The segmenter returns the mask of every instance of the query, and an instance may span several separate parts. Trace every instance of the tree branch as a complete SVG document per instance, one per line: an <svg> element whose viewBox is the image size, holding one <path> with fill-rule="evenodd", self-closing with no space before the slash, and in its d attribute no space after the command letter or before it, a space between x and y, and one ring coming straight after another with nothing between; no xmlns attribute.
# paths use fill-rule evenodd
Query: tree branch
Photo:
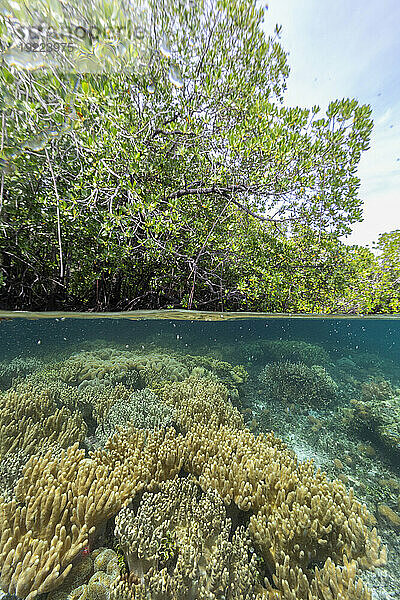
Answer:
<svg viewBox="0 0 400 600"><path fill-rule="evenodd" d="M46 156L53 181L54 189L57 201L57 231L59 248L60 264L60 279L63 280L64 274L63 252L62 247L61 235L60 214L60 200L57 187L56 181L51 163L49 157L48 152L46 147L45 150Z"/></svg>
<svg viewBox="0 0 400 600"><path fill-rule="evenodd" d="M217 186L194 188L186 188L173 193L166 197L166 200L177 199L189 195L196 195L200 194L204 195L213 194L217 194L221 195L232 202L247 214L263 222L268 222L273 223L285 221L294 221L295 219L290 217L283 219L275 219L271 217L267 217L258 214L248 208L231 196L232 193L237 192L252 192L256 191L258 186L251 186L247 187L240 184L224 187Z"/></svg>

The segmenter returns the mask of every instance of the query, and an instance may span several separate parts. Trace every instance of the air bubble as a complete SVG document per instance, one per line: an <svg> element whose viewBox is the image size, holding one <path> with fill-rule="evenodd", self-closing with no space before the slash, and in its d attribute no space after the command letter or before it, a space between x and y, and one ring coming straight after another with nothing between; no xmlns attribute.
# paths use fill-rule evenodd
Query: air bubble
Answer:
<svg viewBox="0 0 400 600"><path fill-rule="evenodd" d="M7 157L10 159L14 159L21 155L21 150L18 148L12 148L7 151Z"/></svg>
<svg viewBox="0 0 400 600"><path fill-rule="evenodd" d="M9 162L7 159L0 157L0 171L7 172L9 169Z"/></svg>

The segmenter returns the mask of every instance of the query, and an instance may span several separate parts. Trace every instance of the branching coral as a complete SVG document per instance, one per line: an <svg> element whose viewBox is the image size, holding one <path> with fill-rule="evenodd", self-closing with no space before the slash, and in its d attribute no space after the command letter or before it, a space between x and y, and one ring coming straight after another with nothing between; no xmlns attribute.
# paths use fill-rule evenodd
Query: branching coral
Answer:
<svg viewBox="0 0 400 600"><path fill-rule="evenodd" d="M78 448L77 444L72 446L58 458L53 458L50 451L44 457L32 456L24 468L22 477L15 487L15 498L10 502L0 501L0 563L1 567L0 584L3 590L29 600L40 594L57 588L69 573L74 559L88 542L89 536L110 517L116 514L123 504L147 484L149 488L159 482L175 476L181 468L183 450L176 447L177 440L173 430L155 431L150 434L131 428L109 440L104 450L93 453L91 458L85 458L85 451Z"/></svg>
<svg viewBox="0 0 400 600"><path fill-rule="evenodd" d="M108 511L113 507L114 494L106 494L102 501L100 482L88 465L84 465L84 451L79 451L76 444L62 454L60 459L52 459L50 452L43 457L32 456L24 469L22 478L18 481L15 491L16 499L8 503L0 502L0 525L1 537L0 560L1 568L0 581L3 590L18 597L31 599L37 595L51 590L61 585L71 569L73 560L87 543L89 534L94 531L94 520L100 516L109 517ZM97 491L99 506L92 504ZM79 466L81 470L76 477L71 477Z"/></svg>
<svg viewBox="0 0 400 600"><path fill-rule="evenodd" d="M299 362L309 366L316 365L324 365L330 361L329 353L321 346L317 344L313 344L300 340L270 340L262 342L266 354L272 361L282 361Z"/></svg>
<svg viewBox="0 0 400 600"><path fill-rule="evenodd" d="M73 413L66 407L58 408L50 394L37 388L31 380L27 379L0 395L0 458L17 450L21 450L28 454L36 453L40 450L45 450L55 444L59 447L66 448L76 441L82 441L86 432L86 427L82 418L78 411Z"/></svg>
<svg viewBox="0 0 400 600"><path fill-rule="evenodd" d="M217 489L227 505L233 502L239 509L251 512L249 529L253 540L261 552L269 574L273 579L275 585L286 598L285 586L292 570L300 576L300 572L306 575L307 583L317 578L316 566L330 558L339 564L343 564L345 557L356 560L364 568L372 568L385 563L386 557L385 550L380 551L380 543L375 530L368 529L372 519L366 508L354 499L352 489L348 495L340 481L329 482L324 473L315 472L312 463L298 463L289 454L282 443L271 434L256 438L248 431L239 432L228 427L221 427L216 431L198 426L193 428L184 439L188 449L186 469L197 475L203 489ZM312 588L307 584L304 594L295 596L296 600L309 599L308 595Z"/></svg>
<svg viewBox="0 0 400 600"><path fill-rule="evenodd" d="M336 398L338 391L338 386L323 367L316 365L309 367L302 363L278 362L277 363L267 364L259 375L259 379L264 385L270 398L286 401L294 402L298 402L320 406L321 404L328 403Z"/></svg>
<svg viewBox="0 0 400 600"><path fill-rule="evenodd" d="M10 387L15 379L23 377L41 368L43 364L40 360L34 357L17 357L8 362L4 361L0 363L0 389L6 389Z"/></svg>
<svg viewBox="0 0 400 600"><path fill-rule="evenodd" d="M216 429L194 424L185 437L172 430L145 432L129 427L109 440L104 450L93 453L90 459L84 459L84 452L73 446L59 459L31 457L16 488L16 500L0 504L1 534L0 560L3 565L0 578L2 589L28 599L59 586L70 570L72 561L88 541L88 535L145 487L149 492L159 490L160 482L173 478L183 468L194 475L205 492L218 493L229 508L249 512L250 521L249 532L265 563L265 575L271 589L269 598L276 598L278 591L285 596L288 585L290 593L299 594L289 581L300 577L302 589L311 594L313 581L319 581L315 565L332 558L336 564L343 564L346 556L366 568L381 564L385 561L375 530L368 531L369 513L337 482L329 482L322 473L314 473L312 463L298 464L287 452L284 445L272 435L255 437L248 431L226 426ZM296 600L320 598L312 595L307 596L297 595ZM308 589L300 573L307 573ZM216 566L215 577L221 577Z"/></svg>
<svg viewBox="0 0 400 600"><path fill-rule="evenodd" d="M105 418L101 422L97 428L95 434L96 439L95 446L97 447L102 446L106 443L107 439L115 434L118 428L125 428L132 425L140 429L150 429L162 427L172 426L174 422L174 410L171 408L161 403L156 395L152 390L147 388L131 393L127 398L125 395L113 403Z"/></svg>
<svg viewBox="0 0 400 600"><path fill-rule="evenodd" d="M182 382L166 384L159 391L160 397L164 403L176 409L176 418L182 429L186 431L195 424L200 422L207 426L217 426L223 423L228 423L237 428L243 427L243 419L240 413L232 404L229 399L229 391L216 377L193 374Z"/></svg>
<svg viewBox="0 0 400 600"><path fill-rule="evenodd" d="M28 460L17 483L11 500L0 499L0 585L4 591L31 600L38 594L56 590L66 579L82 550L111 517L122 511L117 519L118 534L133 572L109 582L111 600L141 597L150 585L153 600L170 597L180 599L253 598L259 600L331 600L369 600L368 593L356 580L356 562L362 568L373 568L385 562L385 556L368 512L339 481L331 482L310 463L298 463L283 443L272 434L256 437L245 428L240 413L231 405L229 390L214 376L195 367L194 373L177 381L162 384L153 379L159 400L175 411L181 434L173 429L137 429L134 422L116 432L101 449L86 455L76 442L59 456L35 454ZM16 388L1 396L5 408L25 394L36 401L22 403L21 421L25 410L33 422L53 418L54 398L41 388L39 393L27 379L23 388ZM336 391L324 369L300 365L302 372L315 378L315 401ZM103 413L105 420L118 402L122 403L133 394L126 386L107 382L106 389L117 395ZM93 594L109 598L97 581L93 581ZM72 367L76 387L84 366ZM3 441L6 452L14 450L10 437L4 436ZM25 438L21 435L17 445L32 450ZM94 385L86 385L77 395L83 395ZM7 420L12 423L10 410L5 410ZM250 541L255 553L250 553Z"/></svg>
<svg viewBox="0 0 400 600"><path fill-rule="evenodd" d="M281 361L300 362L309 366L316 365L326 365L330 360L328 352L321 346L317 344L313 344L300 340L255 340L244 344L239 344L238 349L234 352L239 354L240 358L250 363L254 362Z"/></svg>

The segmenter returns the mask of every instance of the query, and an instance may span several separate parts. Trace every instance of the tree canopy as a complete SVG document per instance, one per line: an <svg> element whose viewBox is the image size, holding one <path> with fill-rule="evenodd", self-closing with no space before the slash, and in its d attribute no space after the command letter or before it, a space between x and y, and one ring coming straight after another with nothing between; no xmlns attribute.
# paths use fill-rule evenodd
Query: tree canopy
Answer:
<svg viewBox="0 0 400 600"><path fill-rule="evenodd" d="M352 99L333 100L324 115L317 106L306 108L285 106L283 101L289 69L287 56L280 43L280 27L268 38L261 26L266 13L251 0L201 0L193 4L149 1L141 13L141 33L135 47L136 58L122 68L118 59L125 54L115 41L89 39L87 50L97 61L98 69L22 68L8 51L0 69L0 85L9 96L3 96L3 168L1 192L1 303L4 308L61 308L110 310L177 307L206 309L322 312L359 309L352 299L346 309L349 286L377 266L373 254L365 249L344 246L340 240L362 216L357 169L362 152L368 148L372 126L371 108ZM103 2L103 20L121 25L121 15L111 13ZM392 266L387 277L397 276ZM100 19L96 32L105 24Z"/></svg>

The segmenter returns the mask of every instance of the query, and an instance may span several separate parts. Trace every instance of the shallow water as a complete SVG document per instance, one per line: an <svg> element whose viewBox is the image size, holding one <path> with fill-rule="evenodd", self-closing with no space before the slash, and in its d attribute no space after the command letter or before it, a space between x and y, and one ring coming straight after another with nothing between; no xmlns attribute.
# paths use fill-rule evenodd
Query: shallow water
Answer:
<svg viewBox="0 0 400 600"><path fill-rule="evenodd" d="M130 314L92 315L52 313L0 313L0 384L0 492L3 496L0 547L1 588L30 600L37 594L51 598L92 596L94 585L101 598L141 597L152 598L290 598L303 599L307 585L313 598L325 598L322 585L315 584L319 577L334 578L329 559L337 566L334 597L368 598L368 590L353 596L345 581L346 555L360 564L352 580L362 580L375 599L400 599L400 318L320 317L144 311ZM387 561L371 571L373 538L354 525L349 491L371 514L361 527L374 528L387 552ZM297 509L305 518L302 528L293 535L284 528ZM308 582L301 585L284 573L282 551L298 578L300 567ZM136 461L149 460L138 475L126 452L129 444L137 444ZM331 512L323 515L317 506L324 494L334 499ZM349 533L339 525L339 511L348 510ZM315 474L302 468L299 462L313 460ZM270 480L273 469L277 467L277 494ZM318 478L318 468L327 474L328 488ZM105 508L98 496L100 487L109 503ZM193 497L202 509L196 512L188 499ZM259 464L263 451L272 460ZM257 534L252 524L255 518L261 528ZM256 437L274 431L275 438ZM251 439L264 439L256 449ZM234 438L241 439L244 446L236 447ZM341 544L347 534L353 543Z"/></svg>

